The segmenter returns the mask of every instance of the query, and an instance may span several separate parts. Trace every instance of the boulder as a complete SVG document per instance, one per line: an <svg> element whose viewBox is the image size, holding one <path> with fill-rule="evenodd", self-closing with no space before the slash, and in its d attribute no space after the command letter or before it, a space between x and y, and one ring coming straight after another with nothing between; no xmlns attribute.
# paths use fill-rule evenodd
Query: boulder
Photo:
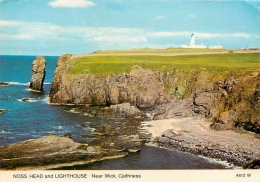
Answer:
<svg viewBox="0 0 260 182"><path fill-rule="evenodd" d="M24 97L23 99L22 97L22 102L26 102L30 100L30 98L28 97Z"/></svg>
<svg viewBox="0 0 260 182"><path fill-rule="evenodd" d="M3 114L9 110L6 109L0 109L0 115Z"/></svg>
<svg viewBox="0 0 260 182"><path fill-rule="evenodd" d="M0 82L0 86L8 86L9 84L10 83L4 82Z"/></svg>
<svg viewBox="0 0 260 182"><path fill-rule="evenodd" d="M44 57L40 56L39 56L33 61L32 76L31 81L29 87L31 89L38 91L43 91L43 84L45 76L45 71L46 61Z"/></svg>

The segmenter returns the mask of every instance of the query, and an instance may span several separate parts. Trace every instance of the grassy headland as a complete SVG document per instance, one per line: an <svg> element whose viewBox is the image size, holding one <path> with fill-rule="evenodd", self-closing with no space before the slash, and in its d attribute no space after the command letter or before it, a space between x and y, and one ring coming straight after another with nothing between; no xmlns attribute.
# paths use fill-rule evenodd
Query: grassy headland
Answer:
<svg viewBox="0 0 260 182"><path fill-rule="evenodd" d="M166 73L167 72L178 77L178 80L173 85L165 80L164 81L166 92L172 93L179 98L184 98L190 95L194 87L198 76L203 80L204 79L203 83L196 85L197 90L208 84L212 84L230 77L237 78L241 77L249 73L260 71L260 54L255 52L252 53L244 51L237 51L240 53L233 53L232 51L222 50L211 50L207 49L203 50L199 49L167 49L163 50L149 49L143 49L139 50L134 50L100 51L90 55L82 55L74 57L74 66L66 73L73 74L84 74L103 75L103 76L130 72L133 65L137 65L157 71ZM181 51L182 55L177 54ZM156 52L156 56L152 54ZM199 53L194 55L194 52Z"/></svg>
<svg viewBox="0 0 260 182"><path fill-rule="evenodd" d="M183 55L171 56L163 55L165 56L155 55L122 55L120 54L116 55L83 56L75 57L75 63L73 67L69 70L68 74L81 74L88 73L96 75L100 75L119 74L124 72L129 73L131 69L132 65L139 65L157 71L165 71L178 70L205 69L209 72L215 73L221 71L221 72L225 71L230 74L231 73L237 73L241 75L252 71L256 71L260 69L260 53L252 53L244 54L238 53L234 54L229 52L228 54L216 54L194 55Z"/></svg>

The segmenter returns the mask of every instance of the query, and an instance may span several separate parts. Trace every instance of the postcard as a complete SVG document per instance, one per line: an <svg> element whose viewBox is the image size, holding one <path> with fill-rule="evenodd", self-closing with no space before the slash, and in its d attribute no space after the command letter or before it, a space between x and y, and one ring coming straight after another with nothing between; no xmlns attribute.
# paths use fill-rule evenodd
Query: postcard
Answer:
<svg viewBox="0 0 260 182"><path fill-rule="evenodd" d="M260 0L62 0L0 0L0 178L0 182L61 181L141 181L157 182L188 181L259 181L260 140L260 22Z"/></svg>

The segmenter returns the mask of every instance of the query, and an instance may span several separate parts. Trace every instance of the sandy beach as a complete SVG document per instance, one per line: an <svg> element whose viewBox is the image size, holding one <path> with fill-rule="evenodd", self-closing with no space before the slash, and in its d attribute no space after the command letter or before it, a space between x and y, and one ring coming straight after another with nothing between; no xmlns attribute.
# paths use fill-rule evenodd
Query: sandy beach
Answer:
<svg viewBox="0 0 260 182"><path fill-rule="evenodd" d="M226 161L237 166L243 166L250 160L255 159L260 157L260 141L253 133L245 132L237 132L232 130L218 131L213 130L209 128L210 123L206 122L204 118L200 118L186 117L188 118L174 119L157 120L147 121L142 123L143 128L141 129L146 129L152 136L149 143L155 145L199 155L221 160Z"/></svg>

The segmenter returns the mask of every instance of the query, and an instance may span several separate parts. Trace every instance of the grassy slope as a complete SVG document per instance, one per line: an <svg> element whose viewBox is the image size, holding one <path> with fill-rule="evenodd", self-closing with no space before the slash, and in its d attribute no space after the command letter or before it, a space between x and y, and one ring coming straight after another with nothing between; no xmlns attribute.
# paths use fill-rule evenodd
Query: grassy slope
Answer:
<svg viewBox="0 0 260 182"><path fill-rule="evenodd" d="M182 69L186 70L195 69L205 69L211 73L216 73L225 71L230 74L239 74L239 75L254 71L260 70L260 53L250 53L248 54L222 54L200 55L169 56L147 55L113 55L105 56L107 55L77 57L75 61L75 65L70 69L68 73L73 74L89 73L97 75L101 75L117 74L125 72L128 73L130 70L132 65L139 65L157 71L166 71Z"/></svg>

